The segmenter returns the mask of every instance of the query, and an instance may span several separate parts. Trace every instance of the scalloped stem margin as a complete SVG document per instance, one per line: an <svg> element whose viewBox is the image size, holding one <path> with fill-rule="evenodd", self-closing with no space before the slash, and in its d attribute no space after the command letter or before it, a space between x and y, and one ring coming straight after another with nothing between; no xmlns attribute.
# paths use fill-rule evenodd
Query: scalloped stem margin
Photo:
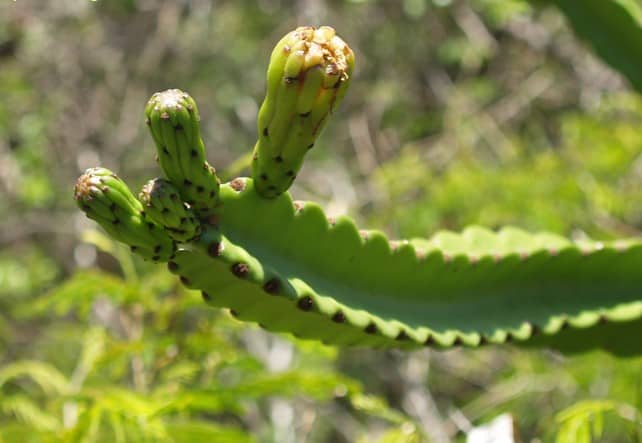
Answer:
<svg viewBox="0 0 642 443"><path fill-rule="evenodd" d="M428 345L444 348L460 345L474 347L487 343L499 344L509 342L525 346L552 347L569 353L600 347L620 355L642 354L642 272L642 239L605 243L585 241L579 244L549 233L529 234L513 227L494 232L474 226L460 233L440 232L431 238L397 242L389 240L379 231L359 231L349 218L327 219L318 204L293 202L287 193L273 200L262 199L253 189L252 179L237 179L221 187L221 207L216 226L207 227L197 242L182 247L167 266L189 287L202 290L204 299L213 306L225 307L240 320L253 321L268 330L290 332L299 337L321 340L330 344L381 347L415 348Z"/></svg>

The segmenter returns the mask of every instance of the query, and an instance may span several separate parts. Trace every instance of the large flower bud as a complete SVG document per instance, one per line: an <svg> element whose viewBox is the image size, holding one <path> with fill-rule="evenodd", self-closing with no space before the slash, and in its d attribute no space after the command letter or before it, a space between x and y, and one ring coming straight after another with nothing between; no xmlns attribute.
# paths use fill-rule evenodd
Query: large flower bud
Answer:
<svg viewBox="0 0 642 443"><path fill-rule="evenodd" d="M286 35L276 46L272 53L267 73L267 93L259 112L258 121L259 138L254 150L252 172L257 192L266 197L275 197L284 192L290 187L302 164L306 152L311 149L333 110L339 105L347 89L354 66L354 54L345 42L337 36L333 28L323 26L317 29L310 27L300 27Z"/></svg>

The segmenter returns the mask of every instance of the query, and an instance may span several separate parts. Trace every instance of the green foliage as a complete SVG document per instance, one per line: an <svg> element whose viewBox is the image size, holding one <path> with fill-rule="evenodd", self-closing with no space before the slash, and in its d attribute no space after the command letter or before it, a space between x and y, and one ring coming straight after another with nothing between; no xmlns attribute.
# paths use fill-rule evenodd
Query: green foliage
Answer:
<svg viewBox="0 0 642 443"><path fill-rule="evenodd" d="M624 421L623 425L630 428L631 435L635 435L639 438L639 433L635 429L642 425L642 418L637 410L633 406L625 404L618 404L617 402L606 400L596 400L592 401L581 401L558 413L556 417L557 422L560 423L560 429L557 435L556 443L591 443L594 438L598 439L602 437L604 430L604 415L608 413L615 413L617 417Z"/></svg>
<svg viewBox="0 0 642 443"><path fill-rule="evenodd" d="M49 257L45 255L38 249L34 247L22 251L19 257L6 253L0 253L0 296L15 298L24 297L31 293L38 291L53 281L57 276L56 264Z"/></svg>
<svg viewBox="0 0 642 443"><path fill-rule="evenodd" d="M0 368L37 360L71 380L81 354L90 373L82 383L77 425L65 429L62 395L44 391L25 373L3 385L0 398L21 414L0 406L1 442L92 441L142 441L160 423L176 439L204 427L242 435L245 440L282 442L425 441L464 441L466 429L510 412L524 441L553 441L566 422L556 422L556 415L579 402L608 402L641 410L640 359L617 359L600 352L565 358L553 353L494 348L412 353L338 349L266 333L202 306L200 295L176 286L174 275L132 258L129 250L86 228L69 199L69 183L85 168L99 162L120 171L137 190L144 178L159 175L149 160L153 147L140 120L141 103L152 91L180 85L202 101L203 134L212 142L208 160L214 165L235 164L218 175L228 180L246 173L256 129L254 116L263 95L265 66L260 61L281 34L303 22L329 23L352 44L360 62L351 90L337 115L348 123L329 125L292 189L297 198L321 200L332 216L348 212L366 226L384 226L393 237L425 237L442 228L459 230L466 224L517 225L534 230L551 230L580 240L587 236L604 239L637 235L640 228L638 163L639 101L622 81L573 38L573 20L564 21L558 9L520 0L410 0L400 5L375 1L145 2L137 0L54 2L0 1ZM293 356L286 372L320 371L354 381L363 391L350 392L342 383L318 402L309 398L251 397L232 404L216 399L229 383L272 374L275 355ZM103 413L89 394L89 387L96 396L126 398L112 393L120 389L149 404L204 394L192 401L194 413L179 406L152 419L107 404ZM602 437L593 441L639 442L641 424L604 409ZM140 354L149 387L141 393L135 389L131 361ZM92 291L80 283L61 297L51 297L78 269ZM592 18L592 38L613 41L620 33L602 30L605 22ZM128 336L120 319L144 318L141 337ZM624 5L631 12L634 1L586 2L606 10ZM392 416L365 407L361 395L386 405ZM39 428L23 420L28 416L54 417L55 423L46 417ZM615 44L609 54L620 57L631 44ZM403 179L386 171L388 164L402 166ZM161 384L170 394L149 396ZM590 424L590 414L579 414L578 421ZM96 350L82 351L94 339ZM585 2L567 1L576 10Z"/></svg>
<svg viewBox="0 0 642 443"><path fill-rule="evenodd" d="M638 91L642 93L642 70L637 62L642 56L642 6L635 0L584 0L580 1L564 0L551 0L555 5L561 9L577 34L591 45L596 54L624 75Z"/></svg>
<svg viewBox="0 0 642 443"><path fill-rule="evenodd" d="M27 377L39 387L44 393L51 394L62 394L66 392L67 384L66 378L53 367L45 363L38 361L20 361L4 366L0 372L0 388L11 380L20 377Z"/></svg>
<svg viewBox="0 0 642 443"><path fill-rule="evenodd" d="M0 367L0 434L3 442L26 441L26 433L30 432L34 441L123 441L198 441L202 438L222 439L217 441L255 441L242 426L241 417L248 413L248 402L259 402L274 398L306 399L321 402L332 401L338 388L347 396L357 395L362 391L359 383L332 370L330 365L337 353L321 352L317 346L302 346L297 361L287 371L267 372L264 364L234 343L232 333L238 327L235 321L203 308L202 302L191 292L176 289L173 279L163 278L164 272L139 275L131 281L96 271L79 273L41 298L35 307L23 310L21 315L29 319L50 314L60 318L76 315L78 323L74 330L83 333L74 337L67 334L42 338L44 349L71 348L76 357L70 366L59 353L52 361L63 366L62 372L53 365L39 360L16 361ZM111 383L113 377L129 379L123 387Z"/></svg>
<svg viewBox="0 0 642 443"><path fill-rule="evenodd" d="M254 438L243 432L207 422L189 421L182 421L171 423L166 426L168 434L175 436L173 441L177 443L187 443L205 441L217 441L234 443L238 442L243 443L256 441Z"/></svg>
<svg viewBox="0 0 642 443"><path fill-rule="evenodd" d="M239 319L257 322L269 330L282 331L335 344L406 348L434 345L442 348L460 345L476 347L486 343L500 344L513 340L518 344L545 346L571 351L602 347L621 354L638 354L641 350L635 337L640 326L641 304L634 290L639 284L637 277L641 249L638 239L615 243L582 241L576 243L549 233L530 234L511 227L494 233L479 227L469 227L460 234L440 231L430 238L395 243L376 231L359 232L350 218L342 217L329 223L321 209L313 203L293 203L288 195L269 200L257 195L249 178L242 185L226 184L221 189L220 222L216 228L208 226L196 242L179 250L168 266L186 286L204 291L204 299L212 305L231 309ZM569 281L573 282L573 291L569 291Z"/></svg>
<svg viewBox="0 0 642 443"><path fill-rule="evenodd" d="M642 225L642 213L635 201L642 199L642 185L636 161L642 150L637 131L642 123L642 101L636 96L612 96L590 113L568 113L560 123L560 140L555 149L534 146L525 139L516 138L513 144L514 152L492 161L478 161L469 150L454 152L455 160L443 169L429 160L417 145L408 144L397 159L386 164L377 171L376 180L382 193L381 207L377 209L377 216L384 216L387 225L394 225L401 236L423 236L441 227L455 229L470 224L498 227L504 224L515 224L534 231L544 229L570 234L606 237L624 237L637 234L636 226ZM397 179L399 170L404 171L403 180ZM395 202L407 202L401 206Z"/></svg>
<svg viewBox="0 0 642 443"><path fill-rule="evenodd" d="M642 349L633 337L641 333L642 301L635 293L641 282L637 277L642 241L637 238L608 242L572 241L548 232L532 234L510 227L495 232L472 225L459 234L442 230L430 237L393 242L377 231L359 231L350 218L328 219L318 205L293 201L289 195L279 196L292 184L307 149L313 146L316 132L344 93L352 73L353 53L331 27L299 27L280 40L272 52L267 78L267 97L259 113L258 141L253 156L253 179L236 178L222 187L206 162L196 102L189 94L174 88L153 94L145 108L145 119L157 148L157 159L173 192L158 214L144 208L120 178L103 167L88 168L76 182L73 195L81 210L115 238L147 260L166 262L186 287L201 290L205 302L230 309L232 316L256 322L264 328L335 344L406 348L435 345L441 348L509 343L551 347L570 352L602 347L622 355L639 354ZM600 179L614 175L620 162L631 163L630 151L617 156L598 150L595 163L585 162L579 154L579 173ZM563 182L546 181L546 194L556 188L569 190L587 180L563 178ZM185 232L181 220L196 222L200 219L201 233L180 239L173 232ZM550 165L554 157L535 158L535 173L544 173L537 167ZM159 219L158 225L149 220L166 213L176 220ZM502 155L525 166L524 156ZM329 97L327 105L313 102L325 94ZM406 170L398 167L391 170L394 179ZM513 186L507 186L505 197L514 198ZM151 197L146 190L141 195L146 204ZM313 137L304 143L298 133ZM195 217L186 215L186 206L194 211ZM488 191L502 187L494 182ZM512 179L521 179L524 170Z"/></svg>

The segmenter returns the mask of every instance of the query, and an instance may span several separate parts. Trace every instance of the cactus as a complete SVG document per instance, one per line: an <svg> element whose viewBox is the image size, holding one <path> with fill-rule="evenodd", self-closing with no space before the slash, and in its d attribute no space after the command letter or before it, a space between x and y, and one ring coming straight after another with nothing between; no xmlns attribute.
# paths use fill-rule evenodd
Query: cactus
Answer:
<svg viewBox="0 0 642 443"><path fill-rule="evenodd" d="M258 114L258 128L259 136L255 146L252 164L252 174L256 184L256 190L265 197L275 197L286 191L292 184L301 166L306 153L314 144L330 114L340 103L348 87L354 65L354 55L348 45L336 35L334 29L323 26L317 29L310 27L300 27L289 33L278 42L272 53L267 73L267 94Z"/></svg>
<svg viewBox="0 0 642 443"><path fill-rule="evenodd" d="M90 218L96 221L115 239L129 245L132 250L146 259L154 261L167 261L174 255L176 248L173 240L164 229L146 216L142 205L133 195L125 183L110 170L103 168L90 168L81 175L75 184L74 197L78 205L86 214Z"/></svg>
<svg viewBox="0 0 642 443"><path fill-rule="evenodd" d="M209 165L205 159L205 151L203 142L200 135L200 118L196 104L189 94L177 89L171 89L152 95L145 109L146 121L156 145L158 161L167 178L177 187L182 198L187 203L201 216L211 215L215 209L220 182L213 167Z"/></svg>
<svg viewBox="0 0 642 443"><path fill-rule="evenodd" d="M185 242L189 241L200 234L201 227L199 222L191 209L185 205L181 199L177 190L169 181L158 178L148 181L138 196L144 206L145 212L150 219L156 223L164 227L169 235L175 240L179 242Z"/></svg>
<svg viewBox="0 0 642 443"><path fill-rule="evenodd" d="M199 168L183 169L180 155L170 155L160 163L170 181L156 180L147 184L138 203L122 181L106 170L98 168L87 171L77 182L75 195L80 207L116 239L130 245L143 257L165 262L185 286L202 291L203 299L212 306L228 308L237 319L256 322L269 331L280 331L333 344L411 349L426 346L441 348L511 343L526 347L549 347L571 353L599 347L620 355L642 354L642 297L639 292L642 285L642 237L608 242L574 241L549 233L530 234L511 226L495 232L472 226L460 233L438 232L428 239L392 241L379 231L360 231L347 216L329 221L318 204L293 201L288 193L267 192L262 177L238 178L220 186L215 207L186 203L189 187L177 197L176 189ZM195 206L205 213L216 207L216 216L198 219L189 216ZM259 156L273 147L257 143ZM173 239L180 243L175 253Z"/></svg>

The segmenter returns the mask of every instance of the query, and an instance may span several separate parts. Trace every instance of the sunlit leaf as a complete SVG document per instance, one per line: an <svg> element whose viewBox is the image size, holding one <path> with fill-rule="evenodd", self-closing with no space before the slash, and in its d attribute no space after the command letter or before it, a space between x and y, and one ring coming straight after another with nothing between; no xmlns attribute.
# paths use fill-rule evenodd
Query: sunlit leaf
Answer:
<svg viewBox="0 0 642 443"><path fill-rule="evenodd" d="M75 274L67 281L38 300L36 308L41 312L53 310L57 315L64 315L75 309L82 315L87 315L94 301L101 297L109 299L116 303L122 303L139 300L145 296L137 285L129 284L114 276L96 271L83 271Z"/></svg>
<svg viewBox="0 0 642 443"><path fill-rule="evenodd" d="M45 362L33 360L24 360L8 364L0 368L0 389L11 380L22 378L26 378L31 380L43 390L47 394L62 394L68 391L68 381L66 377L54 367Z"/></svg>
<svg viewBox="0 0 642 443"><path fill-rule="evenodd" d="M257 441L254 438L242 430L227 426L218 425L212 422L199 421L193 420L194 421L170 422L165 425L173 443L213 442L246 443Z"/></svg>
<svg viewBox="0 0 642 443"><path fill-rule="evenodd" d="M564 0L552 0L563 12L577 34L591 45L592 49L607 63L624 75L638 91L642 91L642 70L636 61L642 58L642 27L640 5L632 0L582 0L581 2Z"/></svg>
<svg viewBox="0 0 642 443"><path fill-rule="evenodd" d="M404 415L391 408L383 398L365 394L357 394L350 397L351 404L355 409L364 413L384 419L393 423L400 424L404 423L407 419Z"/></svg>
<svg viewBox="0 0 642 443"><path fill-rule="evenodd" d="M33 429L40 431L55 431L60 428L60 423L57 417L43 410L35 403L25 395L14 395L0 398L0 410L5 414L13 416L20 421L28 425Z"/></svg>

